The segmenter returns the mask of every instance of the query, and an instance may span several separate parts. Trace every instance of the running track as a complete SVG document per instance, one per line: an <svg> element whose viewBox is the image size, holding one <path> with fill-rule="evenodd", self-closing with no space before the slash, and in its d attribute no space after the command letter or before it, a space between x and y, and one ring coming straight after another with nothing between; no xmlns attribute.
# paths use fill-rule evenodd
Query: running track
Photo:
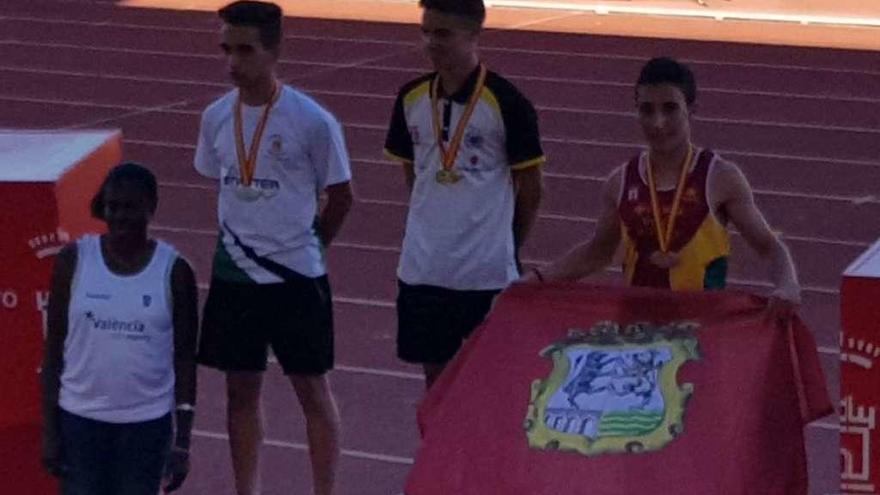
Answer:
<svg viewBox="0 0 880 495"><path fill-rule="evenodd" d="M806 288L803 313L816 335L832 393L838 398L838 289L841 270L880 234L880 94L880 53L494 31L483 36L484 58L492 68L510 76L537 104L549 159L542 215L525 252L528 263L542 263L590 235L598 205L596 194L602 176L636 149L639 139L631 112L631 84L644 58L668 53L692 62L702 89L695 136L740 164L752 181L760 206L791 248ZM212 14L119 8L110 2L67 0L6 0L0 18L0 126L24 128L118 127L124 131L127 157L148 163L158 172L162 191L154 233L178 245L196 266L203 296L215 237L215 186L197 176L190 166L201 108L228 88L216 47L216 22ZM416 370L394 359L394 271L404 223L405 191L399 170L381 158L384 130L397 86L424 70L415 27L372 23L289 19L280 75L326 104L344 122L353 164L357 203L329 258L336 299L338 369L331 375L344 419L340 495L398 495L417 444L414 414L423 387ZM310 493L304 429L293 395L280 373L273 369L266 377L267 444L263 458L264 494ZM231 477L224 431L222 381L218 374L202 370L193 472L183 494L229 493ZM808 428L813 495L836 493L838 484L837 422L830 418ZM736 236L732 275L737 288L766 291L765 270Z"/></svg>

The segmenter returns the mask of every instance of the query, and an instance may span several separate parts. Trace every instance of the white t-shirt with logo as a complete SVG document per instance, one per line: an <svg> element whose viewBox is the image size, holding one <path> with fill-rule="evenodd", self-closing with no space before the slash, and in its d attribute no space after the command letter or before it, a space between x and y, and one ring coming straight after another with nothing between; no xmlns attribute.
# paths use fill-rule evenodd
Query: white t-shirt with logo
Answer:
<svg viewBox="0 0 880 495"><path fill-rule="evenodd" d="M408 284L425 284L457 290L500 290L518 277L513 227L515 199L512 171L541 165L545 160L540 140L536 113L531 103L509 82L490 70L465 130L454 168L462 177L454 184L439 184L435 175L441 168L441 153L434 130L433 109L430 94L435 74L429 74L407 83L399 91L386 140L385 151L392 159L412 163L415 175L398 272L399 279ZM476 70L458 93L439 100L437 109L448 131L443 141L448 145L476 85Z"/></svg>
<svg viewBox="0 0 880 495"><path fill-rule="evenodd" d="M168 244L158 240L153 256L145 268L138 274L122 276L109 271L101 251L99 236L89 235L77 241L77 265L71 285L71 293L68 311L68 332L64 345L64 361L58 405L66 411L90 419L113 423L129 423L153 420L168 414L174 408L174 337L170 277L179 254Z"/></svg>
<svg viewBox="0 0 880 495"><path fill-rule="evenodd" d="M334 117L308 96L289 86L284 86L278 99L270 111L260 145L252 185L257 198L243 199L237 195L241 183L234 127L234 114L238 91L232 90L207 107L203 114L194 165L201 174L219 180L218 215L220 230L212 277L229 281L247 283L275 283L284 280L273 266L310 277L325 275L326 270L320 241L313 225L317 216L319 195L327 186L351 181L349 159L341 127ZM265 108L243 105L242 114L245 148L249 151L254 133Z"/></svg>

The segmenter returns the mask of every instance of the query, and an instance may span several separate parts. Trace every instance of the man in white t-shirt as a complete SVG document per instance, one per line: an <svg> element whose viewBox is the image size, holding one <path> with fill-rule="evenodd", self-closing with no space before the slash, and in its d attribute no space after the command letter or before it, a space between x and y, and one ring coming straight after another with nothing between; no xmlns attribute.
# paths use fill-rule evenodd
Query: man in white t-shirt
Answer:
<svg viewBox="0 0 880 495"><path fill-rule="evenodd" d="M402 360L421 364L429 388L472 330L482 322L496 294L519 276L518 253L536 217L541 195L541 166L545 161L538 129L537 115L531 103L514 85L479 62L477 44L485 17L483 0L422 0L423 14L421 26L425 49L436 71L408 82L398 92L385 144L386 155L401 163L411 193L405 235L398 269L399 291L397 301L398 323L397 351Z"/></svg>
<svg viewBox="0 0 880 495"><path fill-rule="evenodd" d="M331 494L339 455L338 436L339 416L325 373L333 367L333 324L331 298L323 253L339 229L352 204L349 161L341 129L334 117L302 92L278 82L274 72L282 38L282 12L276 4L241 0L219 10L223 23L221 47L226 56L229 73L237 88L214 101L203 113L194 167L202 174L219 180L218 217L220 229L214 260L211 285L204 312L199 353L200 363L226 372L228 399L228 426L237 494L250 495L259 492L258 455L262 437L260 390L269 346L292 384L305 415L316 495ZM326 205L319 211L319 192L326 192Z"/></svg>

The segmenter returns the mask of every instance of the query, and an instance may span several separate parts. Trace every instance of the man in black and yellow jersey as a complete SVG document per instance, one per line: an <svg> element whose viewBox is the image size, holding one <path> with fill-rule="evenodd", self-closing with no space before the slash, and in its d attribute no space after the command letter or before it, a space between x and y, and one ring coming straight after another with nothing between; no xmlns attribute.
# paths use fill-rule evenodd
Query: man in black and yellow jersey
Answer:
<svg viewBox="0 0 880 495"><path fill-rule="evenodd" d="M725 287L730 247L727 225L733 224L749 245L769 263L775 290L771 293L769 315L777 319L789 319L800 300L800 289L795 268L787 248L771 230L755 204L751 187L738 167L711 150L698 148L691 141L691 120L696 100L696 82L688 67L670 58L654 58L643 67L635 91L638 117L648 148L614 170L605 181L602 198L603 204L594 236L546 267L528 274L525 279L554 280L576 280L601 270L610 264L621 242L624 246L623 274L631 285L686 290L719 289Z"/></svg>
<svg viewBox="0 0 880 495"><path fill-rule="evenodd" d="M411 199L399 267L398 324L398 355L402 360L422 364L428 388L456 352L465 338L483 321L494 296L519 276L518 252L535 218L541 195L541 166L545 160L540 141L536 113L531 103L509 82L489 69L478 59L477 44L486 13L482 0L422 0L423 14L421 26L425 50L436 71L403 85L395 104L385 147L386 155L402 164Z"/></svg>

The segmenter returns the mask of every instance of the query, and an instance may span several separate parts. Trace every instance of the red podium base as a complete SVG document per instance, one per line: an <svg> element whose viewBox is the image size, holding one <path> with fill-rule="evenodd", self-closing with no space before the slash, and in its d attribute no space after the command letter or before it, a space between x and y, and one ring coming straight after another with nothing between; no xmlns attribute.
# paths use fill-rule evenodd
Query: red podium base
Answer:
<svg viewBox="0 0 880 495"><path fill-rule="evenodd" d="M878 241L846 270L844 275L841 294L842 331L841 340L841 390L842 400L840 416L841 434L841 495L855 494L867 495L880 493L880 433L877 428L877 411L880 404L880 241Z"/></svg>
<svg viewBox="0 0 880 495"><path fill-rule="evenodd" d="M116 131L51 132L0 130L0 279L0 329L3 335L0 357L2 368L0 376L0 485L3 493L46 495L58 492L54 480L43 472L40 463L40 403L38 374L42 351L49 283L55 254L68 242L87 232L100 232L104 225L90 217L89 204L108 170L121 160L121 134Z"/></svg>

